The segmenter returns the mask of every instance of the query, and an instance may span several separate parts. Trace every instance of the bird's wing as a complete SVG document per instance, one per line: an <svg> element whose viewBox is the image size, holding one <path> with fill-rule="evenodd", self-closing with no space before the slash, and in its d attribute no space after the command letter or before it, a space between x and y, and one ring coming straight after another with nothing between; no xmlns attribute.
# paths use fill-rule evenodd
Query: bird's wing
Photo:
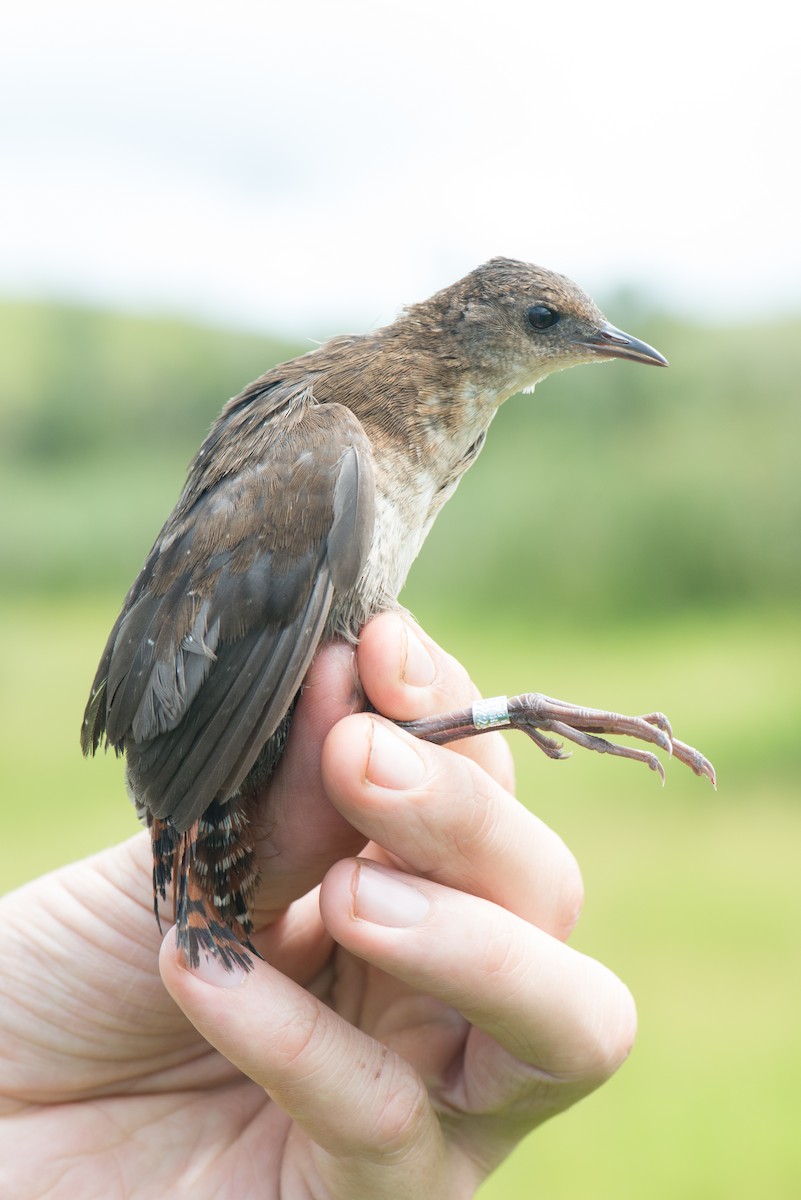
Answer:
<svg viewBox="0 0 801 1200"><path fill-rule="evenodd" d="M229 795L241 784L264 744L280 724L300 686L323 631L334 591L346 591L357 582L369 549L374 520L374 485L371 450L364 430L351 411L337 404L316 405L308 393L297 395L290 415L266 439L266 451L206 488L190 487L164 528L125 603L100 664L84 719L82 742L85 754L93 752L102 740L127 753L135 800L155 817L170 817L179 830L187 829L215 799Z"/></svg>

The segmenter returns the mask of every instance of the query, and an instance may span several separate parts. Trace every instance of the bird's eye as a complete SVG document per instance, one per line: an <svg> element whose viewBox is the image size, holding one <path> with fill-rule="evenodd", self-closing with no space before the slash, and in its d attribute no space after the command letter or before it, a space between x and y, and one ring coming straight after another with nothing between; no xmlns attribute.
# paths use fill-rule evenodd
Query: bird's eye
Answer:
<svg viewBox="0 0 801 1200"><path fill-rule="evenodd" d="M559 321L560 315L556 310L542 304L532 306L528 309L526 314L529 325L536 330L544 330L550 328Z"/></svg>

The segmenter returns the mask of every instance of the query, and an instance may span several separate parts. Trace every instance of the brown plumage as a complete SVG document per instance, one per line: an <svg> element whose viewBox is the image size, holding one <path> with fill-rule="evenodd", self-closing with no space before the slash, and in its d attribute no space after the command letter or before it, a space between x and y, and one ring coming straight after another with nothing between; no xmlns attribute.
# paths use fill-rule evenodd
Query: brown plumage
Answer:
<svg viewBox="0 0 801 1200"><path fill-rule="evenodd" d="M568 280L538 267L496 258L425 302L409 308L391 325L360 337L338 337L312 352L271 369L226 405L191 465L186 486L124 602L94 679L82 731L82 750L92 754L103 741L126 754L128 788L153 837L155 897L173 885L179 943L193 964L201 951L247 966L248 910L258 880L249 828L254 806L282 753L301 684L319 642L340 636L355 640L367 619L393 605L435 516L481 448L489 423L503 400L563 367L615 357L664 365L659 353L610 326L591 300Z"/></svg>

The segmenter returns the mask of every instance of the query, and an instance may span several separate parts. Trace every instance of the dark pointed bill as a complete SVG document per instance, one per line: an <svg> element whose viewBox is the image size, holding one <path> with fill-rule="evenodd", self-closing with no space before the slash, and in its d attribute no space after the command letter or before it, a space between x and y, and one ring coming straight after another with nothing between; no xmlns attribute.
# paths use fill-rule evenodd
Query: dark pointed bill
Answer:
<svg viewBox="0 0 801 1200"><path fill-rule="evenodd" d="M579 340L579 344L586 346L596 352L599 356L619 358L652 365L668 366L668 360L655 349L646 343L618 329L610 324L606 324L595 333Z"/></svg>

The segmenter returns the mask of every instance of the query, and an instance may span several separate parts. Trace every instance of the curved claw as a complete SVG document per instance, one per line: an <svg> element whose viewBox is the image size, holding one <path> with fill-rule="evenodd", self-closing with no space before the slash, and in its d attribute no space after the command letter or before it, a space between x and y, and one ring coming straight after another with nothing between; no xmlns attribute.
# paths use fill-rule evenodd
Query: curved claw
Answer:
<svg viewBox="0 0 801 1200"><path fill-rule="evenodd" d="M589 750L620 757L644 763L652 770L658 773L664 786L666 779L664 769L660 760L653 752L645 751L634 747L624 746L609 741L605 739L570 727L559 722L553 722L552 727L553 731L564 737Z"/></svg>
<svg viewBox="0 0 801 1200"><path fill-rule="evenodd" d="M673 739L673 733L671 723L665 714L661 712L655 712L644 716L640 718L648 723L656 726L665 732L672 743Z"/></svg>
<svg viewBox="0 0 801 1200"><path fill-rule="evenodd" d="M571 751L565 751L562 744L548 737L538 729L528 726L521 726L522 731L550 758L557 760L561 760L571 757Z"/></svg>
<svg viewBox="0 0 801 1200"><path fill-rule="evenodd" d="M631 737L656 744L668 754L672 754L672 731L669 720L662 713L654 713L644 717L632 717L603 710L581 707L554 699L539 693L533 693L510 698L508 702L510 721L513 727L523 728L530 725L543 729L554 728L553 722L560 722L571 729L586 733L608 734Z"/></svg>
<svg viewBox="0 0 801 1200"><path fill-rule="evenodd" d="M713 764L700 752L693 747L674 738L673 747L677 759L689 767L698 776L706 777L716 790L717 786L716 773Z"/></svg>

